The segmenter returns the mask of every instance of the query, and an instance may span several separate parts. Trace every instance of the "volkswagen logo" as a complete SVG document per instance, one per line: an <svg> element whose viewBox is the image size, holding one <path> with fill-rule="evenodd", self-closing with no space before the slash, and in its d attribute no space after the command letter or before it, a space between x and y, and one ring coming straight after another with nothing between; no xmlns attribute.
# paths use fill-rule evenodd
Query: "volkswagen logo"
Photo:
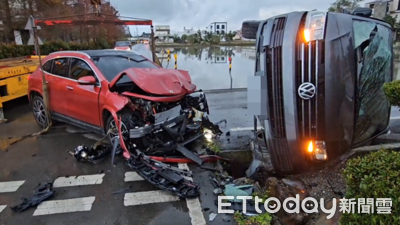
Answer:
<svg viewBox="0 0 400 225"><path fill-rule="evenodd" d="M313 84L309 82L304 82L306 83L301 84L298 89L298 93L300 97L301 98L305 100L309 100L309 99L313 98L316 92L316 88Z"/></svg>

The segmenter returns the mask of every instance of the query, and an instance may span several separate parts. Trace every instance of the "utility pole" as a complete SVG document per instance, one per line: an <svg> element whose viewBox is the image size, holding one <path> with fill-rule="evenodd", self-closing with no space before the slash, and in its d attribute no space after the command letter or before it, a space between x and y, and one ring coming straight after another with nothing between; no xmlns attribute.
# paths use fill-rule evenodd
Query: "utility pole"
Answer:
<svg viewBox="0 0 400 225"><path fill-rule="evenodd" d="M40 49L39 40L37 33L37 26L36 26L34 18L32 14L30 17L30 21L32 29L34 41L35 50L37 55L39 59L39 65L41 69L42 83L42 92L44 104L46 111L47 122L47 127L41 131L35 134L34 135L34 136L39 135L45 133L51 128L52 124L49 107L49 101L48 84L45 77L44 73L42 69L42 62Z"/></svg>

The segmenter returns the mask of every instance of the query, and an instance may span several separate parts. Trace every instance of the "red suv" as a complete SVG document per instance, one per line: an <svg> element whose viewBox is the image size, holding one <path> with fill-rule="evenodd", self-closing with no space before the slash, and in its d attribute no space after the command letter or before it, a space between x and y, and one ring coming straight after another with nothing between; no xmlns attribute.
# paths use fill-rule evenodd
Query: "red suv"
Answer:
<svg viewBox="0 0 400 225"><path fill-rule="evenodd" d="M179 106L179 109L190 108L193 121L202 121L199 112L208 112L208 108L204 93L196 90L196 86L191 83L191 77L187 71L180 70L164 69L158 66L148 59L132 51L106 50L89 50L85 51L62 51L53 53L44 58L42 67L49 90L49 108L52 118L56 121L66 122L103 135L108 131L112 130L110 138L118 135L115 121L120 117L122 135L128 139L132 137L144 142L141 137L152 132L151 128L156 125L158 121L168 120L171 116L162 116L163 112L170 111ZM28 93L35 120L42 128L48 125L42 90L42 74L39 67L30 75ZM138 134L127 135L132 128L137 128ZM185 125L189 126L190 121L185 120ZM179 110L175 116L180 115Z"/></svg>

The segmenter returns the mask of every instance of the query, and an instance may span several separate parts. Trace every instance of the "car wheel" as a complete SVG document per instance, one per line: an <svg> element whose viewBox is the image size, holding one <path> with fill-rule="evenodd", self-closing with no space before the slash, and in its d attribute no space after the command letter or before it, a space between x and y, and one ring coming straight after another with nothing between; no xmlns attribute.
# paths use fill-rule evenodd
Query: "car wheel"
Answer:
<svg viewBox="0 0 400 225"><path fill-rule="evenodd" d="M135 128L137 119L136 118L132 111L133 110L127 109L121 111L118 115L121 119L121 130L124 141L127 141L129 138L129 130L133 128ZM111 114L107 120L105 130L107 132L111 129L112 131L108 136L109 141L112 145L113 141L113 138L119 135L118 132L117 126L113 116Z"/></svg>
<svg viewBox="0 0 400 225"><path fill-rule="evenodd" d="M40 96L34 96L32 100L32 110L34 118L38 125L43 129L47 127L49 123L49 121L45 105L42 97Z"/></svg>
<svg viewBox="0 0 400 225"><path fill-rule="evenodd" d="M246 38L247 39L256 39L258 28L261 21L244 21L242 24L242 37Z"/></svg>

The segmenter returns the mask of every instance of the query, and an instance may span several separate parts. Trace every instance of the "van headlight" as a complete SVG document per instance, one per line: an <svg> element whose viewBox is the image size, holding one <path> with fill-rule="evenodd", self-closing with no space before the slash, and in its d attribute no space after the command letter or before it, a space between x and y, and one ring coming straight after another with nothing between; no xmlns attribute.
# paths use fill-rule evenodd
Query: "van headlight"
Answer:
<svg viewBox="0 0 400 225"><path fill-rule="evenodd" d="M306 17L304 32L304 37L306 42L308 42L316 40L322 40L324 39L324 35L326 20L326 12L314 11L309 11Z"/></svg>

